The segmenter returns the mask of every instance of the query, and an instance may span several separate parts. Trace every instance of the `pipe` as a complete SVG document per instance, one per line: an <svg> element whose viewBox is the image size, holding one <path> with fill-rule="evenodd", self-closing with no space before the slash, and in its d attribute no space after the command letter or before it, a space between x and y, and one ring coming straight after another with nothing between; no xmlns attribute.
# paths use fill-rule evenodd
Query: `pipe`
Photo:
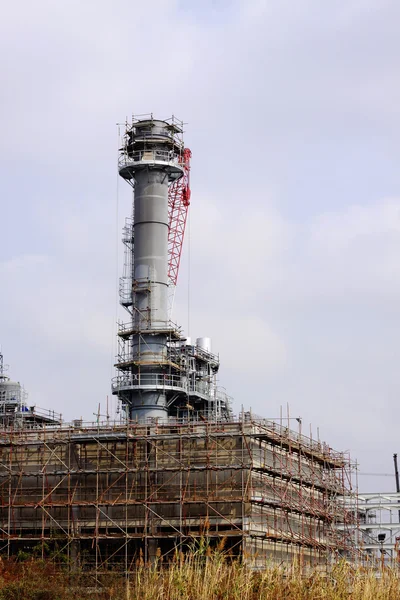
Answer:
<svg viewBox="0 0 400 600"><path fill-rule="evenodd" d="M400 487L399 474L398 467L397 454L396 452L393 456L395 472L396 488L396 492L399 493L400 493ZM399 520L399 524L400 522L400 509L398 512Z"/></svg>

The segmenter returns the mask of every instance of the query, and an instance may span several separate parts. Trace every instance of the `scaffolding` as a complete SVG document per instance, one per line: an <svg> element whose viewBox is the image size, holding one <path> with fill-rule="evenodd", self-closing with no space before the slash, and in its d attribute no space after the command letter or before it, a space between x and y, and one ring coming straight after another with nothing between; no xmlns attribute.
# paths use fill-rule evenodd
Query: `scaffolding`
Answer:
<svg viewBox="0 0 400 600"><path fill-rule="evenodd" d="M290 430L281 423L253 418L249 413L243 413L240 418L225 423L198 421L161 424L109 423L85 424L78 420L74 424L18 430L4 428L0 433L0 554L11 556L23 551L93 569L100 573L113 567L128 572L141 560L151 562L160 554L167 563L177 551L185 552L201 539L214 547L224 538L224 552L230 556L241 556L256 566L265 565L265 561L290 562L297 556L305 566L326 565L337 555L350 557L354 549L353 530L356 511L350 501L357 496L351 488L353 466L347 454L335 452L326 445Z"/></svg>

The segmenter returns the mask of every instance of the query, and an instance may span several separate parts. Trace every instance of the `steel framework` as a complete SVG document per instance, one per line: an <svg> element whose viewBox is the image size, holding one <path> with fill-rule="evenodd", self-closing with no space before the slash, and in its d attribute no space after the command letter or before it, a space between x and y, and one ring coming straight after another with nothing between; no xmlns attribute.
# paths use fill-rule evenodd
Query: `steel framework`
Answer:
<svg viewBox="0 0 400 600"><path fill-rule="evenodd" d="M112 567L129 572L139 560L150 561L161 555L167 561L178 550L184 551L197 540L206 538L212 547L224 538L224 553L241 556L260 567L267 560L290 563L296 556L306 565L327 565L336 554L348 556L354 551L354 541L351 533L356 513L351 501L356 497L351 487L353 466L348 457L285 427L282 423L257 419L245 413L238 419L225 423L197 421L162 424L83 424L67 425L18 430L2 429L0 439L0 553L14 555L20 551L33 552L93 568L99 573Z"/></svg>
<svg viewBox="0 0 400 600"><path fill-rule="evenodd" d="M188 210L190 203L191 192L190 187L190 168L191 150L185 148L183 152L184 175L169 186L168 195L169 230L168 239L168 274L171 285L176 286L178 277L181 256L186 225Z"/></svg>
<svg viewBox="0 0 400 600"><path fill-rule="evenodd" d="M371 565L400 565L400 529L399 514L400 493L391 492L385 493L373 492L375 493L363 493L358 496L357 509L358 519L353 525L353 537L356 541L361 562ZM339 524L338 529L343 530L343 524Z"/></svg>

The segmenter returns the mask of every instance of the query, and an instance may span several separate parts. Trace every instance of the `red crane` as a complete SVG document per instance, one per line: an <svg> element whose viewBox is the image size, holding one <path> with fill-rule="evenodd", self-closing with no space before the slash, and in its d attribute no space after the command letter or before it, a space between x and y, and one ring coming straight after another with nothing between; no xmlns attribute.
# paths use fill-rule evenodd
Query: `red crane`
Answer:
<svg viewBox="0 0 400 600"><path fill-rule="evenodd" d="M181 256L185 230L188 210L191 195L189 178L190 170L191 149L185 148L183 152L182 163L184 172L182 177L169 186L168 200L169 222L168 247L169 262L168 263L168 274L171 285L176 286L177 281Z"/></svg>

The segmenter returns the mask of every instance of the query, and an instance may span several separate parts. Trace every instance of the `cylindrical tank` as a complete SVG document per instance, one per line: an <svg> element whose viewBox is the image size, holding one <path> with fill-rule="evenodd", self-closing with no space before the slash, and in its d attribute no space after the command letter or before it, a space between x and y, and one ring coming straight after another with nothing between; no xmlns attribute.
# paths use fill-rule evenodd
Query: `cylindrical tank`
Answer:
<svg viewBox="0 0 400 600"><path fill-rule="evenodd" d="M196 339L196 345L200 348L209 353L211 353L212 344L211 343L211 338L207 337L201 337Z"/></svg>
<svg viewBox="0 0 400 600"><path fill-rule="evenodd" d="M22 389L20 383L12 381L7 378L2 378L0 381L0 403L5 403L20 404L22 397Z"/></svg>

